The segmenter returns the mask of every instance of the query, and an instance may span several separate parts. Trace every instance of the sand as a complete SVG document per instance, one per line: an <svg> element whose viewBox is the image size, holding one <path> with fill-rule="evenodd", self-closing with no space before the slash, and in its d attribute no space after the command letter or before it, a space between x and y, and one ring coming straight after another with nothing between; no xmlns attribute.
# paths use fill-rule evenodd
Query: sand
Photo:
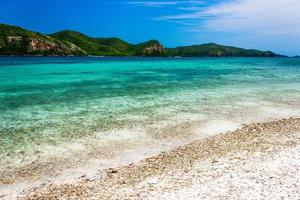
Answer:
<svg viewBox="0 0 300 200"><path fill-rule="evenodd" d="M193 142L170 151L164 152L138 162L114 168L99 170L97 178L83 177L74 183L64 184L43 184L17 195L19 199L204 199L300 199L300 118L289 118L275 121L245 125L235 131L213 136Z"/></svg>

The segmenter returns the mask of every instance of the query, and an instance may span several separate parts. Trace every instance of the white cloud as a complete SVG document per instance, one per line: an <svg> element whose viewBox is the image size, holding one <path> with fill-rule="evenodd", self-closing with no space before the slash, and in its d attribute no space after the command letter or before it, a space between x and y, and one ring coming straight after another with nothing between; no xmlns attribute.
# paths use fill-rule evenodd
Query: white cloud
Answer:
<svg viewBox="0 0 300 200"><path fill-rule="evenodd" d="M179 7L177 8L181 10L192 11L198 11L203 8L199 7L200 6L186 6L184 7Z"/></svg>
<svg viewBox="0 0 300 200"><path fill-rule="evenodd" d="M248 32L266 35L291 35L300 37L300 0L236 0L225 3L213 5L197 11L193 11L187 14L181 14L170 16L162 16L155 19L161 20L172 21L176 20L181 22L193 20L200 20L197 26L193 27L192 31L200 31L204 29L209 30L231 32Z"/></svg>
<svg viewBox="0 0 300 200"><path fill-rule="evenodd" d="M300 0L217 0L222 3L211 4L209 0L191 1L168 0L162 1L149 1L131 2L129 3L136 6L155 7L162 7L165 9L177 9L177 14L169 16L153 16L152 19L172 23L177 23L183 37L188 39L181 39L192 44L196 42L202 43L208 41L218 42L224 44L239 46L247 48L260 48L266 50L273 50L279 53L291 55L296 54L300 55L300 50L298 46L300 42Z"/></svg>
<svg viewBox="0 0 300 200"><path fill-rule="evenodd" d="M131 1L126 3L128 4L140 6L149 7L163 7L170 6L187 5L199 5L205 3L202 1L198 0L192 0L188 1Z"/></svg>

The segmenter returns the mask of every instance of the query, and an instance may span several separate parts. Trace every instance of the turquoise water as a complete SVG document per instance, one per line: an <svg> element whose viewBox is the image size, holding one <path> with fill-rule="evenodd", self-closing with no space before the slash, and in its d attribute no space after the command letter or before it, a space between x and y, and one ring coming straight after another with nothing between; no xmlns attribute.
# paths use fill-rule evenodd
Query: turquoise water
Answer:
<svg viewBox="0 0 300 200"><path fill-rule="evenodd" d="M35 58L1 57L0 62L0 156L4 166L16 164L21 165L25 157L42 150L45 145L59 146L69 142L75 142L79 140L86 145L85 140L90 140L98 133L139 128L149 136L155 139L159 132L163 138L163 132L157 131L165 124L172 126L188 121L197 121L222 118L238 118L244 116L257 115L262 107L285 105L299 108L300 96L300 59L284 58L260 58L188 59L96 58Z"/></svg>

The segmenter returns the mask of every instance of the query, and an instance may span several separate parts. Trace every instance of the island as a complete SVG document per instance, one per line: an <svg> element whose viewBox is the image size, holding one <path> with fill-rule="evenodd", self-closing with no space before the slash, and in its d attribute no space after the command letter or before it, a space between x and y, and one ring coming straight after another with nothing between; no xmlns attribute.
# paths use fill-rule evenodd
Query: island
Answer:
<svg viewBox="0 0 300 200"><path fill-rule="evenodd" d="M68 30L61 31L50 34L44 34L27 30L19 27L5 24L0 24L0 55L8 56L11 55L24 55L59 56L130 56L153 57L279 57L282 56L270 51L263 51L252 49L246 49L228 46L225 46L214 43L210 43L190 46L182 46L174 48L166 48L158 40L149 40L149 41L137 44L132 44L118 38L93 38L79 32Z"/></svg>

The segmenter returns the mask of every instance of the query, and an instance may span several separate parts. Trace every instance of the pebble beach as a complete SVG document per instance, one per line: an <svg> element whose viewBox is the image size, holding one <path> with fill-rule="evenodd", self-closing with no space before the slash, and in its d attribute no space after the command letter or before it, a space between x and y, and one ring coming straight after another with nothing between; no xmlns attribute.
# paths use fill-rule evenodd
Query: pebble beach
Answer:
<svg viewBox="0 0 300 200"><path fill-rule="evenodd" d="M115 168L110 168L99 172L99 178L94 180L84 177L72 184L46 184L24 192L17 198L22 199L204 199L300 199L300 118L289 118L280 120L246 125L235 131L217 135L193 142L175 149L143 160L139 162Z"/></svg>

